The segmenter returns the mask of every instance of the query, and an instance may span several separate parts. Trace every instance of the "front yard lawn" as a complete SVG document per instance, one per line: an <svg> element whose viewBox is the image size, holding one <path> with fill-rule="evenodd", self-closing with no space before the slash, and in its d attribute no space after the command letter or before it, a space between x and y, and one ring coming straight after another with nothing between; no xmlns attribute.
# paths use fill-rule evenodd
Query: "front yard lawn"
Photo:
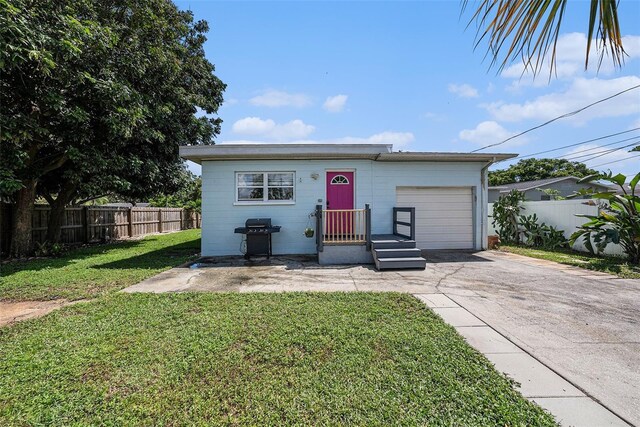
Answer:
<svg viewBox="0 0 640 427"><path fill-rule="evenodd" d="M510 381L494 370L491 364L420 302L407 294L340 293L293 293L285 294L112 294L88 303L70 306L45 317L0 329L0 425L313 425L556 426L551 416L513 390Z"/></svg>
<svg viewBox="0 0 640 427"><path fill-rule="evenodd" d="M570 265L611 274L624 278L640 279L640 267L632 265L622 258L618 257L614 257L596 256L571 250L556 250L536 249L520 246L501 245L500 250L530 257L558 262L558 263Z"/></svg>
<svg viewBox="0 0 640 427"><path fill-rule="evenodd" d="M86 247L73 250L61 258L39 259L23 262L13 262L0 266L0 301L41 300L64 298L72 300L95 297L136 283L144 279L194 258L200 252L200 230L193 229L174 233L148 236L140 240L133 240L104 245Z"/></svg>

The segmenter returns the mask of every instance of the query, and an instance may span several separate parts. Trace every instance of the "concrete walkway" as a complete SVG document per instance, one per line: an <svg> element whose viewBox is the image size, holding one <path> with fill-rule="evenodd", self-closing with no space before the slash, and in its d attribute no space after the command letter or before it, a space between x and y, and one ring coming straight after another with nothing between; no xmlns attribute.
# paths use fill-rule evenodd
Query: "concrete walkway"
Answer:
<svg viewBox="0 0 640 427"><path fill-rule="evenodd" d="M597 427L612 426L629 426L627 423L589 396L496 331L469 311L444 294L415 294L415 296L456 329L467 341L471 345L486 356L495 366L497 370L501 371L520 384L519 390L523 396L533 401L553 414L563 426Z"/></svg>
<svg viewBox="0 0 640 427"><path fill-rule="evenodd" d="M472 314L493 330L567 380L583 393L593 398L627 421L640 426L640 303L640 280L621 279L610 275L511 254L493 251L474 253L451 251L425 252L428 263L425 271L377 271L371 266L319 266L312 258L284 257L248 262L238 257L205 259L194 268L186 267L173 269L128 288L124 292L278 292L301 291L392 291L416 294L442 294ZM548 405L564 402L559 408L570 408L581 396L561 395L570 400L540 400ZM466 325L458 328L478 328L483 326Z"/></svg>

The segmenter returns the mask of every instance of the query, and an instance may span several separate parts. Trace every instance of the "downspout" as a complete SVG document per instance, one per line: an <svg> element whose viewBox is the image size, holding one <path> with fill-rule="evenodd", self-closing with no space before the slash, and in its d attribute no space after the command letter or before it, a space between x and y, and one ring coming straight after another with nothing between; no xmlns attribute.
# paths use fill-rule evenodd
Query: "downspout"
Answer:
<svg viewBox="0 0 640 427"><path fill-rule="evenodd" d="M486 251L488 244L488 231L487 227L488 209L488 200L485 196L488 190L488 168L496 162L496 157L493 157L492 160L488 161L486 165L482 167L481 172L481 192L480 196L481 208L480 210L481 218L480 222L481 226L481 249Z"/></svg>

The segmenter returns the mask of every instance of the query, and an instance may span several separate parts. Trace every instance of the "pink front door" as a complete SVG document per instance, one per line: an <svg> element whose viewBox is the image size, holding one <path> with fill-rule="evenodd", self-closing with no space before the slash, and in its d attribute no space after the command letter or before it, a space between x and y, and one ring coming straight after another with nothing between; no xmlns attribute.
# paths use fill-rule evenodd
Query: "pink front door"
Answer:
<svg viewBox="0 0 640 427"><path fill-rule="evenodd" d="M354 219L352 210L354 209L354 172L326 172L326 206L328 211L335 211L333 212L327 212L326 224L327 226L326 233L330 235L344 235L353 233Z"/></svg>

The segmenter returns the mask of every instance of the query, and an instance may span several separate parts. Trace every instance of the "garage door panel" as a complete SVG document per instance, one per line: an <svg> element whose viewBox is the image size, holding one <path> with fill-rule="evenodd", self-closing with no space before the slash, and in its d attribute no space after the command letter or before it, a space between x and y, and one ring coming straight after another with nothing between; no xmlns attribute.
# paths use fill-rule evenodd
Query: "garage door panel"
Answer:
<svg viewBox="0 0 640 427"><path fill-rule="evenodd" d="M472 192L471 188L419 187L397 187L396 192L397 207L416 207L416 242L418 247L422 249L473 249L473 213ZM399 220L407 220L408 216L399 216Z"/></svg>

